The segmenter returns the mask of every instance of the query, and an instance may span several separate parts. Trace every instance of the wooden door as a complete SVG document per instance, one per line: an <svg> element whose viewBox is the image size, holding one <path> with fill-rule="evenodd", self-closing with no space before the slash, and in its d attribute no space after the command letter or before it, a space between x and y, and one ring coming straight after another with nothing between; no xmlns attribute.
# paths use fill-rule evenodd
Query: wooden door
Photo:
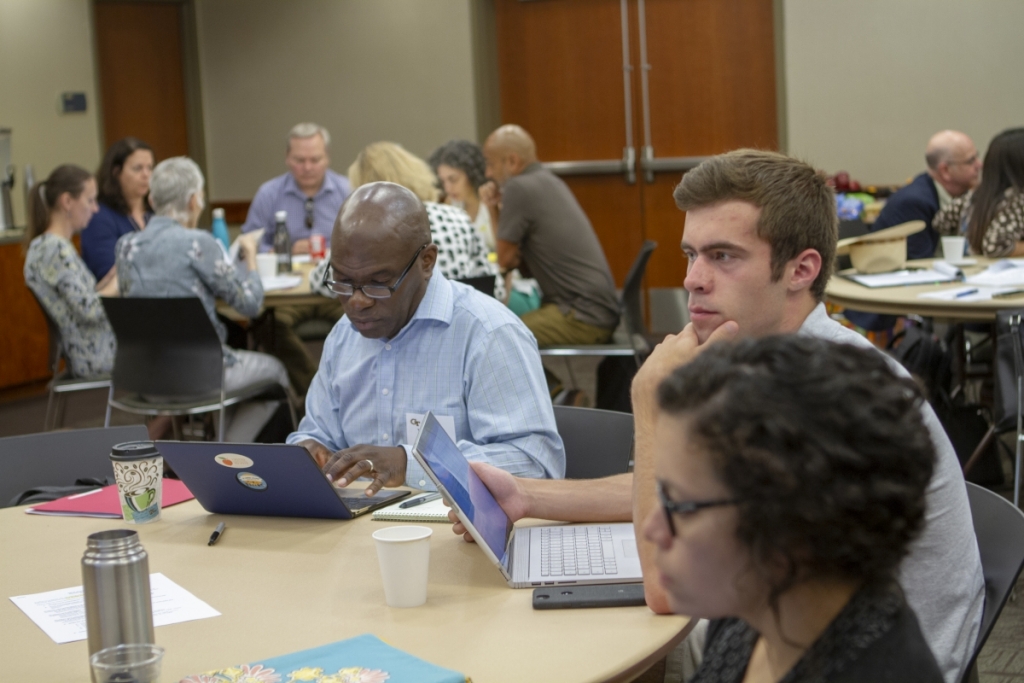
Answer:
<svg viewBox="0 0 1024 683"><path fill-rule="evenodd" d="M543 162L601 161L602 173L582 173L564 177L592 221L619 287L645 238L659 242L647 269L647 285L654 287L681 287L686 264L678 247L684 221L671 196L682 172L703 157L743 146L777 148L772 0L548 0L541 2L496 0L502 121L520 124L534 135ZM633 156L634 179L626 172ZM586 165L576 163L568 168L585 171Z"/></svg>
<svg viewBox="0 0 1024 683"><path fill-rule="evenodd" d="M105 147L126 136L135 136L151 145L157 159L189 154L182 34L182 5L177 3L139 2L121 2L110 0L95 0L95 25Z"/></svg>

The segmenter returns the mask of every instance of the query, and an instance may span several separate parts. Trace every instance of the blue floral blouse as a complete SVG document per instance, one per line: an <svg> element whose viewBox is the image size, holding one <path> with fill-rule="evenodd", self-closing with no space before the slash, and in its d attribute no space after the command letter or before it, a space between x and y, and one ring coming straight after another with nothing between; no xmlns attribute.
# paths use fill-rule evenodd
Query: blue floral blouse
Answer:
<svg viewBox="0 0 1024 683"><path fill-rule="evenodd" d="M205 231L185 228L172 219L164 216L154 216L142 232L129 233L121 237L116 246L116 263L120 292L124 297L181 297L196 296L200 299L222 342L226 341L226 329L216 316L216 299L221 298L243 316L256 317L263 302L263 289L258 273L235 268L219 242ZM225 357L229 366L235 362L235 355L225 346Z"/></svg>
<svg viewBox="0 0 1024 683"><path fill-rule="evenodd" d="M96 280L84 263L69 240L45 232L31 241L26 257L24 275L27 286L31 289L60 330L64 349L72 374L78 377L92 377L112 372L116 342L102 305L100 296L95 290Z"/></svg>

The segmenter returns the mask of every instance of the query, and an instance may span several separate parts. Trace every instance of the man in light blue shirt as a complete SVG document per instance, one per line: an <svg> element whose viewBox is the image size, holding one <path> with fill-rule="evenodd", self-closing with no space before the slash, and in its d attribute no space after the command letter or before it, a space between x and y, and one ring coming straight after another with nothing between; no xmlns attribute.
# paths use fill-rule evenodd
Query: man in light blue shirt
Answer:
<svg viewBox="0 0 1024 683"><path fill-rule="evenodd" d="M263 253L272 249L276 211L285 211L293 254L307 254L310 249L310 237L316 233L329 242L333 225L342 204L351 192L348 180L328 168L330 162L328 154L330 135L326 129L314 123L300 123L290 130L287 140L286 162L289 172L265 182L259 189L251 203L246 220L242 227L243 233L265 228L260 248ZM306 393L317 368L294 329L301 322L312 319L324 319L333 324L343 315L342 307L337 302L325 299L323 303L315 305L277 307L274 312L273 342L265 344L286 366L292 386L301 395Z"/></svg>
<svg viewBox="0 0 1024 683"><path fill-rule="evenodd" d="M330 170L328 151L330 136L326 129L314 123L303 123L295 126L289 133L286 151L286 161L289 171L262 184L251 202L246 220L242 227L243 233L265 228L261 248L262 252L272 250L276 211L287 212L286 224L289 231L293 254L305 254L309 252L309 238L316 233L329 242L333 225L342 204L351 193L348 179Z"/></svg>
<svg viewBox="0 0 1024 683"><path fill-rule="evenodd" d="M434 267L437 255L424 206L409 190L391 183L372 183L359 188L343 208L333 231L331 264L325 284L339 295L346 315L326 340L320 365L306 398L306 415L287 443L304 445L340 487L363 475L373 478L366 495L372 495L385 486L409 485L419 488L434 488L409 452L423 414L432 410L469 460L487 462L519 476L538 478L563 478L565 467L564 449L556 427L535 338L516 316L494 299L464 285L446 280Z"/></svg>

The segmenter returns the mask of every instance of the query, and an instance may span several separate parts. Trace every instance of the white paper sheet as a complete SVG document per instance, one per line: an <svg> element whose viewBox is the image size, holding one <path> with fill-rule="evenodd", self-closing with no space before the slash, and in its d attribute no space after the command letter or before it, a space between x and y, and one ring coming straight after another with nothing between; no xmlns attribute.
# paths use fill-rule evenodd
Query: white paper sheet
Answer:
<svg viewBox="0 0 1024 683"><path fill-rule="evenodd" d="M87 636L83 590L82 586L29 595L15 596L10 598L30 619L58 644L84 640ZM150 583L154 625L159 626L219 616L218 611L160 573L150 574Z"/></svg>
<svg viewBox="0 0 1024 683"><path fill-rule="evenodd" d="M1002 259L992 264L982 272L966 278L966 282L973 285L1000 286L1015 286L1024 285L1024 259Z"/></svg>
<svg viewBox="0 0 1024 683"><path fill-rule="evenodd" d="M261 280L264 291L268 291L290 289L299 286L302 281L301 275L277 275L269 277L262 277Z"/></svg>
<svg viewBox="0 0 1024 683"><path fill-rule="evenodd" d="M870 288L931 284L955 281L955 276L941 273L933 269L922 269L920 270L903 270L887 273L871 274L867 275L859 274L848 275L849 279Z"/></svg>

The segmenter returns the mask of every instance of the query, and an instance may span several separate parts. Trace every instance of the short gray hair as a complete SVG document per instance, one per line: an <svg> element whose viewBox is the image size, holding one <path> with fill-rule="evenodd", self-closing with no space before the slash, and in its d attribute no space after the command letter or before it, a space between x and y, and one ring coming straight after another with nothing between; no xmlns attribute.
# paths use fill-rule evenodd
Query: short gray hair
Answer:
<svg viewBox="0 0 1024 683"><path fill-rule="evenodd" d="M325 148L330 146L330 135L326 128L315 123L309 122L304 122L296 125L290 130L286 142L286 153L290 151L290 141L294 138L309 138L318 134L323 138Z"/></svg>
<svg viewBox="0 0 1024 683"><path fill-rule="evenodd" d="M204 177L198 165L188 157L172 157L161 162L154 168L150 182L149 202L157 215L168 216L184 224L189 218L189 202L192 196L203 191Z"/></svg>

